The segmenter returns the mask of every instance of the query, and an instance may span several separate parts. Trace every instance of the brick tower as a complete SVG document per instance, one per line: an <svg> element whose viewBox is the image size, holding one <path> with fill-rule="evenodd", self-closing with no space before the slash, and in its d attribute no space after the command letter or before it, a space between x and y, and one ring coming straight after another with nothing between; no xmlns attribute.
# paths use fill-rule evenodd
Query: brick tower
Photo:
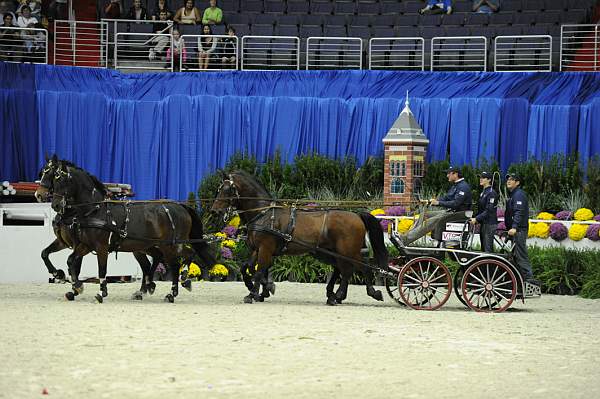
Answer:
<svg viewBox="0 0 600 399"><path fill-rule="evenodd" d="M429 141L418 123L409 107L408 91L405 106L383 140L384 148L384 205L408 205L415 194L421 193L422 181L425 171L425 159L426 151Z"/></svg>

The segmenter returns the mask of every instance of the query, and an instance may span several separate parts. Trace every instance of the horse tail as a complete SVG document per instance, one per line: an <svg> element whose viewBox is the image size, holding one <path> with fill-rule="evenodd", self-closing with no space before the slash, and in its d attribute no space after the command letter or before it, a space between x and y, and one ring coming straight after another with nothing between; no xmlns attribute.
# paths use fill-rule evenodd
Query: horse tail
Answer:
<svg viewBox="0 0 600 399"><path fill-rule="evenodd" d="M359 214L368 232L369 238L378 266L384 270L388 268L388 259L389 255L384 240L383 231L379 222L374 216L366 212L360 212Z"/></svg>
<svg viewBox="0 0 600 399"><path fill-rule="evenodd" d="M198 241L190 243L195 252L202 262L204 266L210 268L215 265L217 261L208 243L204 241ZM190 240L199 240L203 239L203 224L198 214L195 209L187 205L182 205L191 217L192 225L190 235Z"/></svg>

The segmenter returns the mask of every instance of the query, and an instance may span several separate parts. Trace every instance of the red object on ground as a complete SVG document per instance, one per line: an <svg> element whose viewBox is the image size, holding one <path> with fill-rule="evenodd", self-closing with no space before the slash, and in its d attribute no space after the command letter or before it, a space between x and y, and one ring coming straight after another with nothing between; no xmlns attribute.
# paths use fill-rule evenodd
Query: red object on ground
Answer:
<svg viewBox="0 0 600 399"><path fill-rule="evenodd" d="M44 395L48 395L48 391L45 387L42 391L43 396Z"/></svg>

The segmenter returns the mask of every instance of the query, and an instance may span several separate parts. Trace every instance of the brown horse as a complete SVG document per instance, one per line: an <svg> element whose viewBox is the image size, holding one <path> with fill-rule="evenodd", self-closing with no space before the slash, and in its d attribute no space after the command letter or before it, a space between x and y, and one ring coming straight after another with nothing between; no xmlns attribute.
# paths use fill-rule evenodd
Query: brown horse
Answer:
<svg viewBox="0 0 600 399"><path fill-rule="evenodd" d="M367 232L379 267L385 270L388 266L388 253L384 243L383 232L376 218L367 213L356 214L352 212L339 210L309 210L292 207L275 205L268 191L251 175L243 171L237 171L225 176L212 209L217 212L237 210L242 221L248 228L248 244L253 252L250 260L258 262L258 268L252 279L244 273L244 280L250 292L243 300L247 303L263 300L258 291L263 272L270 267L274 256L310 254L323 261L332 265L341 275L342 281L336 295L333 291L336 273L329 280L326 291L328 305L339 303L346 298L348 282L355 270L360 270L366 277L368 295L378 300L382 300L381 292L372 287L372 270L364 264L361 254Z"/></svg>
<svg viewBox="0 0 600 399"><path fill-rule="evenodd" d="M74 250L68 261L68 265L73 284L73 292L66 293L67 298L71 300L84 289L76 274L76 266L87 253L95 251L98 259L100 290L96 298L100 303L108 294L106 283L107 259L108 253L113 251L143 253L154 256L159 252L172 271L178 270L178 256L188 256L183 244L190 241L195 252L209 268L217 262L203 238L203 229L201 220L194 210L184 205L165 201L155 202L95 201L92 195L93 189L104 190L102 184L86 171L59 160L52 184L53 190L52 207L59 215L63 215L70 209L74 209L77 214L73 246ZM173 272L171 292L164 298L172 303L178 292L177 282L179 273ZM41 185L48 187L43 178Z"/></svg>

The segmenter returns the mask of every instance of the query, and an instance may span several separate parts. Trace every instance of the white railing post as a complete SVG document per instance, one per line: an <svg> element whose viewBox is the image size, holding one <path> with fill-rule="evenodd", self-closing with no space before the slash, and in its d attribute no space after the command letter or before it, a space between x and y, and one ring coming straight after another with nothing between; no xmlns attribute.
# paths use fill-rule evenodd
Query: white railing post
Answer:
<svg viewBox="0 0 600 399"><path fill-rule="evenodd" d="M409 70L424 70L424 39L420 37L386 37L384 38L370 38L369 43L368 55L369 57L369 69L386 69ZM383 57L387 53L389 53L389 63L382 62L378 61L377 56Z"/></svg>
<svg viewBox="0 0 600 399"><path fill-rule="evenodd" d="M324 68L333 69L361 69L363 68L362 51L363 47L361 38L351 37L308 37L306 47L306 71L314 67L314 69ZM311 42L318 41L320 46L319 51L321 53L319 61L311 65ZM340 50L340 47L349 46L351 48ZM333 63L339 58L336 64ZM354 47L358 47L357 51Z"/></svg>
<svg viewBox="0 0 600 399"><path fill-rule="evenodd" d="M552 72L552 37L548 35L517 35L515 36L499 36L495 38L494 45L494 71L499 72ZM535 62L539 59L539 62Z"/></svg>
<svg viewBox="0 0 600 399"><path fill-rule="evenodd" d="M299 37L293 36L262 36L248 35L242 37L241 56L241 70L278 70L295 68L297 71L300 67L300 41ZM263 57L265 52L270 54L271 63L268 62L269 59Z"/></svg>
<svg viewBox="0 0 600 399"><path fill-rule="evenodd" d="M446 70L456 70L460 71L471 70L487 71L487 38L483 36L454 36L452 37L433 37L431 40L431 63L430 70L435 71L437 67ZM448 52L466 60L463 62L448 60ZM439 41L438 55L436 55L436 45ZM461 43L451 43L454 42L458 41Z"/></svg>

